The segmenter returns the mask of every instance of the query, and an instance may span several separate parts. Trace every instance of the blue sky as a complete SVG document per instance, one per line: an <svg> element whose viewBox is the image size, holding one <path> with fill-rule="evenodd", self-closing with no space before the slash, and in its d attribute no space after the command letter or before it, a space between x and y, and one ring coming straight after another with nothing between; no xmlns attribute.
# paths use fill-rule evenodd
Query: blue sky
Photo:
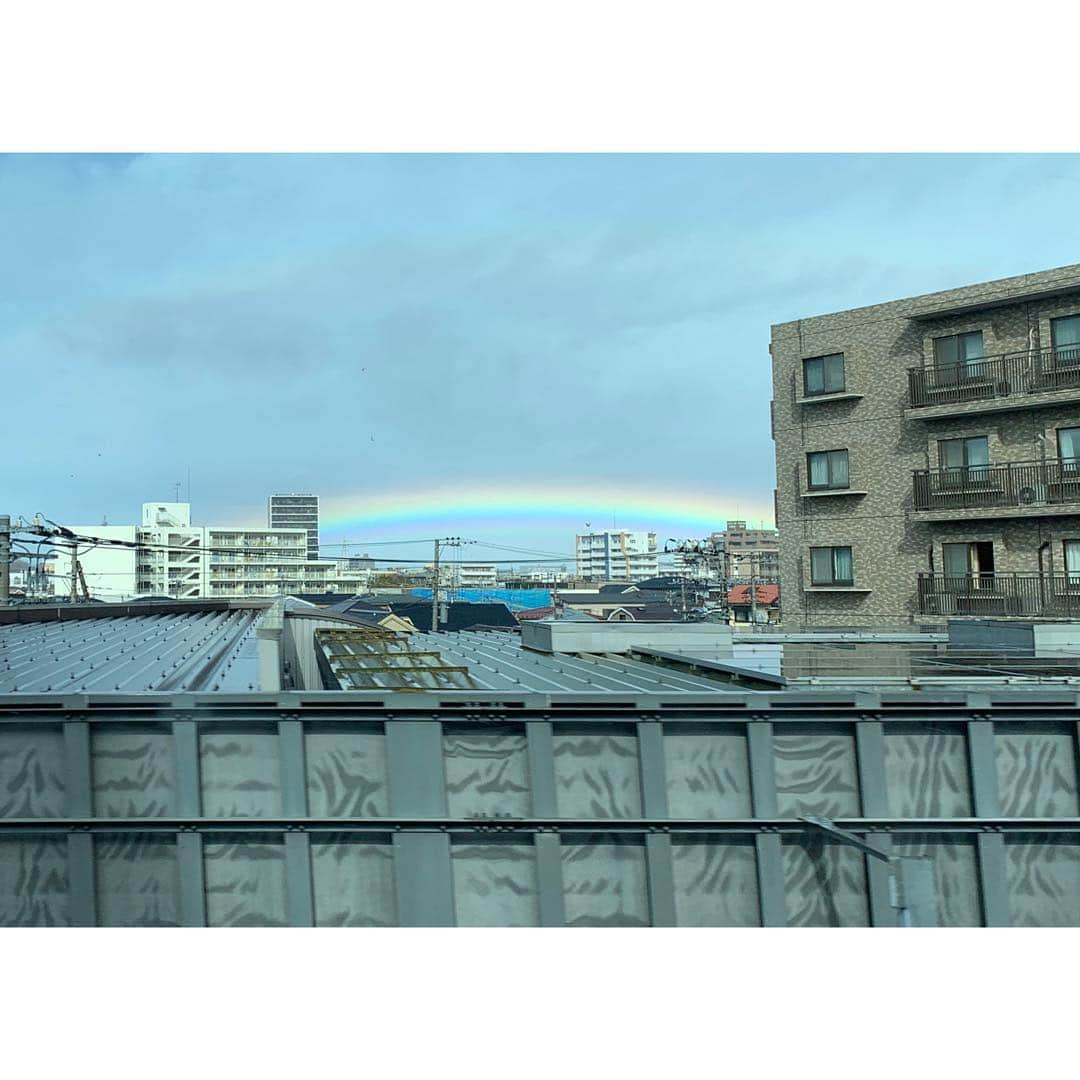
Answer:
<svg viewBox="0 0 1080 1080"><path fill-rule="evenodd" d="M141 501L169 497L190 468L195 517L202 522L257 522L270 490L308 490L353 503L361 521L365 496L441 491L559 485L595 490L598 521L610 510L606 489L698 493L722 516L768 514L775 471L768 428L770 325L784 320L1080 261L1080 159L1076 156L729 155L577 156L47 156L0 157L0 360L6 375L0 510L78 523L135 521ZM486 538L572 551L572 531L553 506L552 521L483 523ZM473 523L451 517L416 527L465 535Z"/></svg>

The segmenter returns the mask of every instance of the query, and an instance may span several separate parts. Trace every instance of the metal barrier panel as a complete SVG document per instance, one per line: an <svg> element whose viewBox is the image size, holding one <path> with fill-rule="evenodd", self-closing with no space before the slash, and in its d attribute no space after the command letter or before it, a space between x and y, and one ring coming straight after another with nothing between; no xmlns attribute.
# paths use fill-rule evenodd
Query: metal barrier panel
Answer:
<svg viewBox="0 0 1080 1080"><path fill-rule="evenodd" d="M347 700L204 702L200 698L2 702L0 706L0 925L208 926L651 926L896 926L888 864L807 828L803 816L823 815L891 857L920 860L918 880L933 883L932 908L940 925L1080 925L1080 821L1076 697L1065 692L995 692L994 696L919 692L865 700L857 694L725 694L722 701L627 700L604 704L527 698L489 703Z"/></svg>

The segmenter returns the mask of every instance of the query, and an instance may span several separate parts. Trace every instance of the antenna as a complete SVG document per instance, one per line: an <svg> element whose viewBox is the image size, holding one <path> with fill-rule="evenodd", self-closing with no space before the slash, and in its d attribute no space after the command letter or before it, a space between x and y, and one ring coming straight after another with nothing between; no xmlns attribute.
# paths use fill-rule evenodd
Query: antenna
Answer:
<svg viewBox="0 0 1080 1080"><path fill-rule="evenodd" d="M174 485L175 491L175 497L174 502L179 503L180 499L181 488L182 486L180 481L176 481Z"/></svg>

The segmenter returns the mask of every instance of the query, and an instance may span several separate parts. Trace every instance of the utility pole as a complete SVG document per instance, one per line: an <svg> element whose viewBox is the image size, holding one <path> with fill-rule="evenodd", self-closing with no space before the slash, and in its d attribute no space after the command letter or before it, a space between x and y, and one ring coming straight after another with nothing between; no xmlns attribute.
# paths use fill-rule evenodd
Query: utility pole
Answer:
<svg viewBox="0 0 1080 1080"><path fill-rule="evenodd" d="M731 619L729 601L730 582L731 572L730 553L725 539L721 562L722 602L723 620L728 624Z"/></svg>
<svg viewBox="0 0 1080 1080"><path fill-rule="evenodd" d="M10 573L11 557L10 534L10 515L0 515L0 605L6 605L10 599Z"/></svg>
<svg viewBox="0 0 1080 1080"><path fill-rule="evenodd" d="M458 548L464 544L476 543L476 540L464 540L460 537L447 537L434 540L434 556L433 563L434 577L432 593L432 605L431 628L432 632L438 631L439 623L440 563L441 548L446 547Z"/></svg>
<svg viewBox="0 0 1080 1080"><path fill-rule="evenodd" d="M78 599L78 546L76 542L71 545L71 574L70 572L71 601L74 605Z"/></svg>
<svg viewBox="0 0 1080 1080"><path fill-rule="evenodd" d="M756 616L757 609L756 600L756 575L757 553L753 551L750 554L750 590L751 610L750 617L752 626L756 626L757 621Z"/></svg>
<svg viewBox="0 0 1080 1080"><path fill-rule="evenodd" d="M440 539L434 539L434 553L433 566L434 574L433 581L431 619L431 631L435 633L438 629L438 609L440 574Z"/></svg>
<svg viewBox="0 0 1080 1080"><path fill-rule="evenodd" d="M90 602L90 596L83 570L80 562L76 561L77 573L82 592L83 600L88 603Z"/></svg>

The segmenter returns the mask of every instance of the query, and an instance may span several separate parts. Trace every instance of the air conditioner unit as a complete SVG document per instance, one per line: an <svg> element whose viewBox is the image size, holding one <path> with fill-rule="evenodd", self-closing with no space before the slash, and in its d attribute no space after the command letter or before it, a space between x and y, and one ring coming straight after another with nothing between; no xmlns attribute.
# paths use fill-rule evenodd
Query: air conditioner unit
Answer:
<svg viewBox="0 0 1080 1080"><path fill-rule="evenodd" d="M1017 496L1019 504L1024 506L1035 505L1045 505L1048 501L1046 485L1041 483L1036 483L1021 487L1017 492Z"/></svg>

